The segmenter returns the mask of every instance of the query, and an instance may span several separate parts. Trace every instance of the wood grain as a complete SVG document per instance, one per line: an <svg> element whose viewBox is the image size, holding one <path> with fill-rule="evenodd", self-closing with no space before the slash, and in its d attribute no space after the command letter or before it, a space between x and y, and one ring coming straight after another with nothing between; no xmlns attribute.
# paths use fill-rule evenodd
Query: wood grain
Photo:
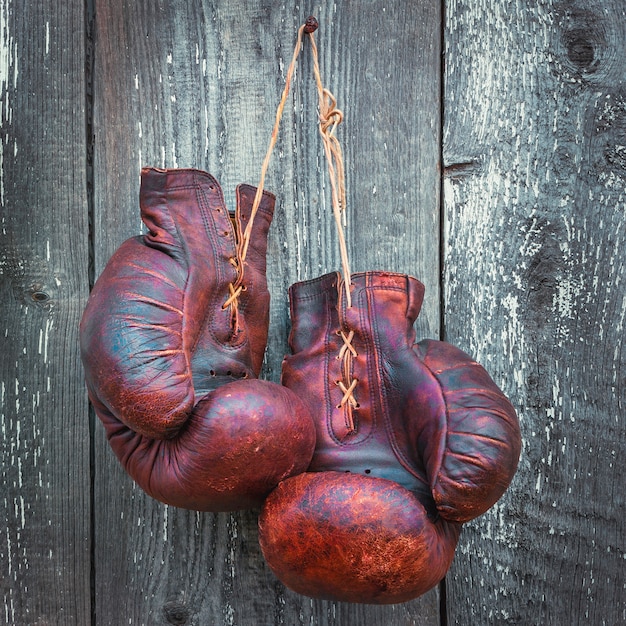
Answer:
<svg viewBox="0 0 626 626"><path fill-rule="evenodd" d="M305 10L274 2L126 2L122 0L96 0L95 103L95 254L97 275L120 242L141 230L137 204L140 166L196 167L210 171L222 183L228 204L233 205L235 184L257 182L298 27L307 17ZM379 1L322 3L314 7L321 26L317 36L324 78L346 112L346 120L339 132L346 151L350 209L348 239L355 270L384 269L414 273L426 283L430 292L420 323L421 334L436 336L439 331L439 193L438 166L439 145L440 15L438 7L415 3L394 7ZM133 487L116 462L99 428L95 430L95 605L98 624L195 624L428 625L439 624L439 597L436 590L419 600L397 607L375 607L314 601L285 590L267 568L258 549L255 511L237 514L198 514L161 506ZM305 48L265 186L278 194L278 208L270 236L268 277L272 294L271 327L264 376L277 381L288 334L287 288L290 283L339 268L339 257L332 225L324 162L316 125L316 98L309 51Z"/></svg>
<svg viewBox="0 0 626 626"><path fill-rule="evenodd" d="M621 0L510 2L447 0L443 17L438 3L320 2L313 9L274 2L71 0L50 7L0 0L0 347L0 562L1 622L8 624L305 624L314 626L476 624L617 624L626 621L624 489L626 446L624 355L626 167L626 11ZM349 201L347 237L354 270L386 269L411 273L427 283L426 303L418 324L418 335L444 338L477 356L512 399L523 423L524 450L518 475L499 505L465 528L443 600L436 591L417 601L388 608L315 601L285 590L264 564L257 543L256 512L208 515L162 507L135 488L114 459L97 422L92 433L78 352L77 326L88 291L90 263L96 276L122 240L140 231L138 200L140 166L200 167L220 179L231 207L237 182L256 184L297 29L311 9L316 13L323 76L347 116L338 133L345 149ZM309 51L304 48L266 185L279 196L270 238L271 330L263 376L278 381L289 328L285 293L290 283L339 268L324 159L316 128L316 99ZM439 131L444 108L443 276L439 271ZM440 28L444 16L445 68L440 65ZM89 221L92 165L94 205Z"/></svg>
<svg viewBox="0 0 626 626"><path fill-rule="evenodd" d="M88 221L86 183L86 161L83 3L71 0L58 7L4 0L0 1L0 90L1 98L0 199L0 441L0 622L7 624L89 624L91 617L90 584L90 471L88 405L78 353L77 328L88 290Z"/></svg>
<svg viewBox="0 0 626 626"><path fill-rule="evenodd" d="M617 624L626 622L624 484L626 450L624 318L626 314L624 289L626 86L626 15L623 1L484 3L477 0L450 0L446 6L444 120L445 209L444 288L446 338L476 355L510 395L520 414L525 447L519 471L510 491L493 510L466 528L447 590L447 611L449 624Z"/></svg>

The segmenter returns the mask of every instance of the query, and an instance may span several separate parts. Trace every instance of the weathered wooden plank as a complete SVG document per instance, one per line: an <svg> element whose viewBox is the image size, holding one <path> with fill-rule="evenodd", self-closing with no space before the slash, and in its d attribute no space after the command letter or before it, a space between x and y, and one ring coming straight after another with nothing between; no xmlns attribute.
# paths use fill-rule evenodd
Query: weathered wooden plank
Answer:
<svg viewBox="0 0 626 626"><path fill-rule="evenodd" d="M448 587L449 624L617 624L626 622L624 485L626 451L624 318L626 314L625 274L626 184L626 10L621 0L510 2L450 0L446 3L445 94L445 332L447 339L465 347L483 361L518 406L525 445L519 472L511 489L495 509L467 527Z"/></svg>
<svg viewBox="0 0 626 626"><path fill-rule="evenodd" d="M235 184L242 182L256 184L299 24L307 18L306 10L276 2L208 2L182 3L112 0L96 0L95 192L95 243L97 275L121 240L140 231L137 204L140 166L196 167L210 171L222 183L228 204L233 205ZM439 329L438 251L439 59L440 15L438 7L415 3L395 7L378 1L366 3L322 3L316 9L320 25L318 40L324 77L347 115L340 133L346 151L350 207L348 238L355 270L384 268L418 275L430 288L420 326L421 333L436 336ZM165 507L144 496L122 472L97 427L95 486L95 583L97 624L261 624L370 625L439 624L439 598L436 590L419 600L397 607L372 607L313 601L284 590L264 564L257 542L256 512L214 515L198 514ZM309 51L305 48L294 86L293 101L288 105L266 186L278 194L278 207L270 238L268 275L272 294L271 328L264 376L277 381L287 342L288 320L285 291L290 283L340 267L330 212L324 162L316 125L316 98Z"/></svg>
<svg viewBox="0 0 626 626"><path fill-rule="evenodd" d="M90 475L88 406L78 354L77 327L88 290L88 225L85 147L85 108L83 1L70 0L58 6L0 0L0 87L1 109L0 186L0 355L0 622L7 624L89 624L91 617L90 588Z"/></svg>

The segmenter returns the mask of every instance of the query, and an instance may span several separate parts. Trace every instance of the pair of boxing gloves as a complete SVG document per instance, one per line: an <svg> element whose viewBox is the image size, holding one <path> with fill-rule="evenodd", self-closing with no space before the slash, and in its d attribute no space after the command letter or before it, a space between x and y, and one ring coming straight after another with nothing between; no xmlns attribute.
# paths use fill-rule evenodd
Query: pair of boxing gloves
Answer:
<svg viewBox="0 0 626 626"><path fill-rule="evenodd" d="M520 427L513 407L481 366L448 343L428 340L415 343L414 323L422 305L424 285L410 276L383 272L353 274L349 307L340 275L330 274L290 287L291 352L283 362L282 385L259 379L268 334L269 298L265 277L267 238L274 207L274 196L264 191L253 224L244 260L241 251L242 236L250 220L256 189L242 184L237 190L235 213L228 213L218 181L200 170L142 170L140 207L147 234L129 239L115 253L94 285L81 321L81 351L89 396L115 454L132 479L150 496L173 506L203 511L226 511L260 507L259 542L271 570L290 588L307 596L355 602L394 603L417 597L439 583L451 563L462 523L484 513L504 493L516 470L520 449Z"/></svg>

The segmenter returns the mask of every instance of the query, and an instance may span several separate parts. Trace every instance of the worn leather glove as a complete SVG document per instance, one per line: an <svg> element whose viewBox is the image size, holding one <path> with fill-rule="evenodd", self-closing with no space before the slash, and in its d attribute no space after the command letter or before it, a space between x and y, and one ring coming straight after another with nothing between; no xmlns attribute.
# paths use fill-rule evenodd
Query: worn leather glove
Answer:
<svg viewBox="0 0 626 626"><path fill-rule="evenodd" d="M484 513L503 494L515 473L520 452L520 430L515 410L482 367L457 348L440 341L425 340L416 344L413 326L421 307L425 287L419 281L406 275L378 272L352 274L351 307L347 308L343 283L339 274L331 274L290 287L292 330L289 343L293 354L284 358L282 383L302 398L313 414L317 430L317 447L308 472L284 481L267 498L259 519L260 545L270 567L285 585L306 596L352 602L399 603L424 594L443 578L452 560L462 523Z"/></svg>
<svg viewBox="0 0 626 626"><path fill-rule="evenodd" d="M256 379L260 372L267 340L269 297L265 279L267 234L273 214L274 196L264 192L254 223L244 263L241 252L242 235L251 216L255 188L241 185L237 190L237 209L233 215L227 211L219 184L210 174L191 169L171 170L144 169L142 173L140 197L141 217L150 232L127 240L113 255L91 292L80 326L81 350L89 396L105 429L110 445L127 472L150 496L173 506L206 511L226 511L259 506L267 494L283 479L307 469L315 444L315 429L307 409L292 391L277 384Z"/></svg>

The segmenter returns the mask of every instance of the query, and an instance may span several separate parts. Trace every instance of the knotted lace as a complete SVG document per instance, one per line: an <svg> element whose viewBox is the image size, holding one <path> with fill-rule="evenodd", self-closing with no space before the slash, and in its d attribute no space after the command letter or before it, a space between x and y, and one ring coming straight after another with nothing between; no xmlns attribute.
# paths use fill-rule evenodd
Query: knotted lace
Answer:
<svg viewBox="0 0 626 626"><path fill-rule="evenodd" d="M342 221L342 212L345 221L346 198L343 156L340 143L334 133L336 128L343 120L343 112L337 108L337 100L330 91L323 87L319 65L317 46L312 33L310 37L313 57L313 65L318 94L319 110L319 128L325 151L331 188L331 197L333 213L337 229L343 274L342 286L344 290L347 308L351 308L351 274ZM337 358L342 361L342 379L336 382L343 395L338 407L345 409L345 423L349 434L356 431L353 413L353 409L360 407L354 395L358 380L352 376L353 360L358 354L352 343L355 331L350 330L348 334L341 330L337 333L344 341Z"/></svg>
<svg viewBox="0 0 626 626"><path fill-rule="evenodd" d="M345 222L346 197L345 182L345 173L341 146L334 132L336 128L343 120L343 112L337 108L337 101L333 94L323 86L319 65L318 51L313 33L317 28L317 20L311 16L298 30L296 43L286 77L285 84L277 110L269 144L261 169L260 178L252 206L250 218L238 248L238 261L233 263L237 271L237 279L229 285L229 295L222 308L231 307L235 327L237 323L238 298L245 289L244 280L245 261L252 232L253 223L259 208L263 192L265 179L271 157L277 138L280 123L288 96L296 64L302 45L303 33L309 34L313 59L313 68L318 94L319 118L319 129L324 146L331 188L331 202L338 235L343 276L343 284L347 307L351 308L351 274L342 221L342 213ZM352 409L359 408L354 393L358 380L352 377L352 362L358 355L352 343L355 331L350 331L347 335L342 331L338 331L344 342L337 358L342 361L342 379L337 383L343 394L339 407L346 407L346 426L351 433L355 430Z"/></svg>
<svg viewBox="0 0 626 626"><path fill-rule="evenodd" d="M304 24L298 30L297 40L287 74L285 84L276 114L269 145L261 168L260 179L254 198L250 216L247 226L238 245L238 260L233 263L237 271L237 276L234 283L229 284L229 296L223 305L223 309L230 307L233 317L233 324L237 327L237 314L239 303L238 299L244 288L244 278L245 262L252 233L253 224L261 202L266 174L269 166L271 156L277 139L279 127L295 70L296 62L300 51L303 33L311 26Z"/></svg>

